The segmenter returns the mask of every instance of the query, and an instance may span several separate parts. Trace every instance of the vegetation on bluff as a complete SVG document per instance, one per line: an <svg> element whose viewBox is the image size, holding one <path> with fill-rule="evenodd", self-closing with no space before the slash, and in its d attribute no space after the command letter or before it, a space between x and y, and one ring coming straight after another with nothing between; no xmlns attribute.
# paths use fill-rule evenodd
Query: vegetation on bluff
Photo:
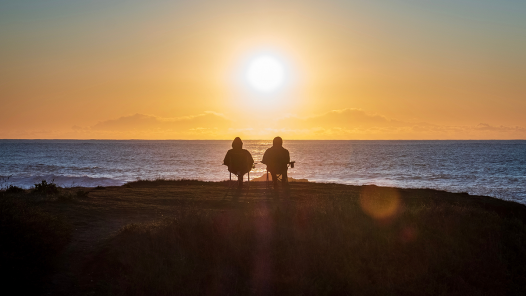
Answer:
<svg viewBox="0 0 526 296"><path fill-rule="evenodd" d="M266 294L277 295L338 295L345 294L368 295L441 295L462 294L519 295L526 292L523 283L526 273L526 266L517 262L526 262L526 232L524 210L520 213L487 210L488 204L463 201L439 200L449 193L424 190L420 193L436 196L416 198L397 189L368 186L361 188L322 184L309 184L292 188L288 196L261 203L247 200L243 207L208 211L201 208L186 208L178 210L175 217L147 224L130 224L109 240L104 248L92 262L91 271L98 285L98 291L116 295L170 295L176 294L193 295L213 294L226 295Z"/></svg>
<svg viewBox="0 0 526 296"><path fill-rule="evenodd" d="M492 198L449 193L444 191L307 183L292 183L289 190L272 190L263 183L255 183L241 191L228 188L225 183L203 182L188 180L155 180L133 182L120 187L78 188L60 188L57 195L36 195L26 191L16 194L4 193L0 204L2 237L8 237L9 244L2 240L2 260L19 269L19 273L7 274L12 268L3 268L6 277L25 281L30 274L35 281L45 281L43 291L50 294L155 295L223 294L333 295L346 294L369 295L442 295L449 294L524 295L526 274L526 206ZM45 262L46 268L31 270L34 262ZM9 252L20 252L14 257L8 257ZM69 242L67 250L62 247Z"/></svg>

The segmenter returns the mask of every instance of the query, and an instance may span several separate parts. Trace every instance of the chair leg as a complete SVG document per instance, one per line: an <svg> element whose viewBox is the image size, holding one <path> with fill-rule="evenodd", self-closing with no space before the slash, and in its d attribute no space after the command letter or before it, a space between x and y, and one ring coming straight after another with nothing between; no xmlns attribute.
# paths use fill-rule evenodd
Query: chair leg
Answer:
<svg viewBox="0 0 526 296"><path fill-rule="evenodd" d="M244 177L243 176L242 174L240 178L240 172L239 172L236 174L237 178L237 182L236 182L238 186L238 189L241 185L242 187Z"/></svg>

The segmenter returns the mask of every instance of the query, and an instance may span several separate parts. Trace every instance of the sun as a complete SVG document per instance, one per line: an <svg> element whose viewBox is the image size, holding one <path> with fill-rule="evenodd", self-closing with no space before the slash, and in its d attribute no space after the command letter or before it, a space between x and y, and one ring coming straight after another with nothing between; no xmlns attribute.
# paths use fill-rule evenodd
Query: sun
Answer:
<svg viewBox="0 0 526 296"><path fill-rule="evenodd" d="M256 90L262 92L271 92L278 89L283 83L285 79L285 70L283 65L275 58L271 56L265 55L263 56L259 56L253 59L249 64L246 73L246 78L249 84Z"/></svg>

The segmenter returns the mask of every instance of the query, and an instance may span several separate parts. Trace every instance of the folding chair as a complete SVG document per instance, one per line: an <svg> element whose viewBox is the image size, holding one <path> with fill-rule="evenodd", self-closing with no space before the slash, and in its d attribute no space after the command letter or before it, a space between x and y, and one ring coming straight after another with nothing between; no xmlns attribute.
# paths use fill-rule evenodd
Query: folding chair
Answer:
<svg viewBox="0 0 526 296"><path fill-rule="evenodd" d="M248 164L249 160L248 158L244 161L236 157L235 158L236 154L234 154L234 157L230 156L229 161L230 166L229 167L239 168L241 169L236 172L231 172L229 169L229 188L234 185L233 184L231 175L233 174L236 176L240 176L238 175L242 173L241 168L246 164ZM250 186L250 171L255 168L255 163L252 164L252 165L246 174L247 174L248 186Z"/></svg>
<svg viewBox="0 0 526 296"><path fill-rule="evenodd" d="M233 173L229 171L229 187L231 187L232 182L231 175L234 174L236 176L238 176L239 172L237 173ZM251 171L247 172L247 176L248 186L250 186L250 172ZM252 166L252 169L256 168L255 167L255 162ZM243 178L244 180L244 177Z"/></svg>
<svg viewBox="0 0 526 296"><path fill-rule="evenodd" d="M270 184L268 167L267 165L266 174L266 186L269 187L270 187ZM283 180L282 172L281 174L276 174L276 182L284 181ZM287 164L287 171L288 169L289 168L294 168L295 161L292 161ZM286 181L285 179L285 183L289 184L288 183L288 177ZM271 181L274 182L274 180Z"/></svg>

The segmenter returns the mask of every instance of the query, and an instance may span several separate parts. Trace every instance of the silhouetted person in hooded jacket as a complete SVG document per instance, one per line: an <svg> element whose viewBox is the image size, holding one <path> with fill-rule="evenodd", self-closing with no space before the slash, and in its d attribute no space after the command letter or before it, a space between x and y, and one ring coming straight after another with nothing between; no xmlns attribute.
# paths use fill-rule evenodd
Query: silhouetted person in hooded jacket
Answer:
<svg viewBox="0 0 526 296"><path fill-rule="evenodd" d="M228 170L232 173L238 176L238 181L239 187L243 187L243 178L244 174L248 173L253 167L254 161L250 153L246 149L242 149L243 143L239 137L236 137L231 144L233 149L229 149L224 159L224 163L223 164L228 166Z"/></svg>
<svg viewBox="0 0 526 296"><path fill-rule="evenodd" d="M273 183L275 188L277 187L277 174L282 174L282 185L288 185L288 179L287 175L288 165L290 162L290 158L289 151L282 147L283 141L281 137L275 137L273 140L273 146L265 151L263 156L262 163L267 164L267 169L271 174Z"/></svg>

